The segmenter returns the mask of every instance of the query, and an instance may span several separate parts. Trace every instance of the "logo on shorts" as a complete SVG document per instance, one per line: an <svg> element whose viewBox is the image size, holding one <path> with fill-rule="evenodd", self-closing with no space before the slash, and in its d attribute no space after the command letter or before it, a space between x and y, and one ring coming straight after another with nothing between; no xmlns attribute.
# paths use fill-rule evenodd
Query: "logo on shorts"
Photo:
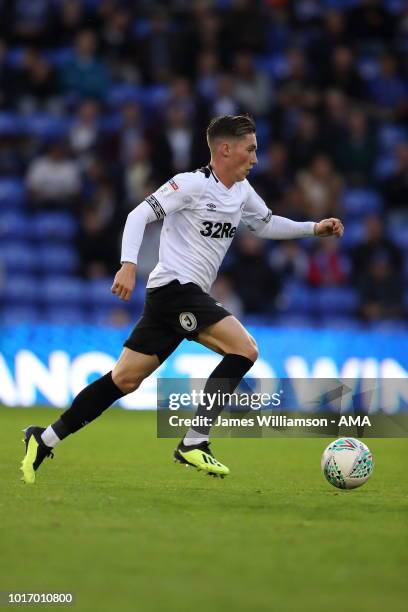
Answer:
<svg viewBox="0 0 408 612"><path fill-rule="evenodd" d="M190 312L182 312L179 316L179 321L183 329L187 331L192 331L196 329L197 325L197 320L195 316Z"/></svg>

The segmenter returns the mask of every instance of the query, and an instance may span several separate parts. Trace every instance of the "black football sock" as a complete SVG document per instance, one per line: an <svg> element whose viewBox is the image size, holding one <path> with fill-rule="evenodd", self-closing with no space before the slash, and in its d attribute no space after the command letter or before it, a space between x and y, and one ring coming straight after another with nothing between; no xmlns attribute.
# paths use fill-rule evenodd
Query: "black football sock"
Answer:
<svg viewBox="0 0 408 612"><path fill-rule="evenodd" d="M227 354L214 370L207 381L204 390L204 397L212 396L219 397L226 393L233 393L236 388L244 376L252 366L254 362L244 356L233 354ZM207 440L211 427L223 410L224 406L222 401L215 401L210 410L207 408L208 404L207 401L199 406L195 415L197 417L207 417L207 425L199 426L189 429L184 439L184 444L188 445L197 444L200 440Z"/></svg>
<svg viewBox="0 0 408 612"><path fill-rule="evenodd" d="M58 439L61 440L78 430L98 417L117 400L126 395L115 384L112 378L112 372L109 373L95 381L83 389L75 398L70 408L66 410L56 422L51 425L52 430L54 431ZM44 442L47 443L44 437L45 431L43 437Z"/></svg>

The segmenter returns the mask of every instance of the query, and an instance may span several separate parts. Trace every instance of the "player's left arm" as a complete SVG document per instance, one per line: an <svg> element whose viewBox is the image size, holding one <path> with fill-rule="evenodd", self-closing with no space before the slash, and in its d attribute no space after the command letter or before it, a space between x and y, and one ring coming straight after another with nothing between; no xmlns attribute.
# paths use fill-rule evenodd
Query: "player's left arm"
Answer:
<svg viewBox="0 0 408 612"><path fill-rule="evenodd" d="M324 219L318 222L298 222L281 216L273 215L271 210L269 210L264 201L248 183L249 191L242 215L242 220L247 227L259 237L282 240L301 238L311 236L316 236L323 237L332 236L341 237L344 232L344 227L340 219L334 218Z"/></svg>

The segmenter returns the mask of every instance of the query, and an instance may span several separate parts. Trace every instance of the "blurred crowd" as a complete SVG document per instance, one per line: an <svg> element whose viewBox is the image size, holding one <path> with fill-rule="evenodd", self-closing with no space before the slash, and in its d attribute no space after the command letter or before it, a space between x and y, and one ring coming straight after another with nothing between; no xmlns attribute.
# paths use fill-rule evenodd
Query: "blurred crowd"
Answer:
<svg viewBox="0 0 408 612"><path fill-rule="evenodd" d="M121 232L128 212L173 174L197 168L209 162L204 130L211 116L249 112L258 124L259 163L249 179L274 213L297 220L339 216L346 226L345 240L263 242L242 231L234 241L213 291L234 314L272 317L290 313L305 314L317 288L342 288L347 315L368 323L406 319L407 306L403 283L407 279L408 227L408 4L402 1L356 0L219 0L127 1L113 0L0 0L0 177L22 177L27 190L26 217L41 211L66 211L75 216L79 224L73 240L80 260L74 273L91 280L112 275L118 267ZM149 227L142 254L139 283L157 260L158 225Z"/></svg>

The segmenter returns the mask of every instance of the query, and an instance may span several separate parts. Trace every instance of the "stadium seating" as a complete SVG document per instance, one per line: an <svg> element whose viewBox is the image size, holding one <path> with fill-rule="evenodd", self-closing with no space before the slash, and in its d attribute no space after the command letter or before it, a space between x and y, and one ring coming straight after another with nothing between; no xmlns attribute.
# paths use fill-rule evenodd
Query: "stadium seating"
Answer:
<svg viewBox="0 0 408 612"><path fill-rule="evenodd" d="M25 202L25 189L23 181L19 178L9 177L11 178L0 178L0 211L3 210L9 212L22 207Z"/></svg>
<svg viewBox="0 0 408 612"><path fill-rule="evenodd" d="M312 314L315 302L314 296L315 298L314 290L307 286L301 283L290 283L283 291L278 304L278 309L281 314L299 315L299 314L303 315Z"/></svg>
<svg viewBox="0 0 408 612"><path fill-rule="evenodd" d="M401 126L402 125L385 123L381 125L378 131L378 141L381 148L384 152L392 152L395 146L400 143L406 142L408 135L408 131L405 127Z"/></svg>
<svg viewBox="0 0 408 612"><path fill-rule="evenodd" d="M316 290L315 299L315 309L316 314L324 315L341 314L355 314L358 306L358 294L353 288L345 287L324 287Z"/></svg>
<svg viewBox="0 0 408 612"><path fill-rule="evenodd" d="M36 248L35 257L36 260L35 265L36 269L42 272L51 274L54 273L59 273L64 274L74 272L78 267L79 260L77 250L71 245L59 245L44 242Z"/></svg>
<svg viewBox="0 0 408 612"><path fill-rule="evenodd" d="M0 298L4 309L1 313L3 320L18 320L10 305L16 304L16 312L27 318L31 312L34 320L43 319L79 321L81 316L96 322L108 320L118 305L133 316L139 311L143 302L144 286L138 285L130 304L122 304L110 293L111 278L85 281L77 277L80 267L76 241L81 221L76 213L57 211L37 211L30 207L24 179L29 165L42 151L46 142L66 137L78 116L79 94L64 91L55 85L59 111L51 113L55 99L33 101L34 110L26 108L24 86L21 97L0 109L0 137L10 141L0 179ZM296 39L296 48L302 50L312 78L316 76L308 58L308 48L317 41L324 28L324 10L333 9L344 12L360 4L359 0L323 0L319 2L293 3L294 26L291 19L273 19L274 4L265 13L265 44L260 42L253 56L255 69L269 76L275 94L270 113L257 118L258 154L259 163L250 176L256 180L265 168L270 144L277 138L282 141L291 159L289 140L293 123L301 107L282 111L282 125L276 126L274 112L280 85L289 76L290 64L288 52ZM408 129L403 121L382 113L371 113L372 99L362 106L367 112L369 130L377 149L376 160L364 184L352 182L335 167L345 187L337 207L347 229L340 244L341 252L346 255L364 239L364 217L371 214L384 215L388 236L404 253L404 262L408 253L408 228L403 216L391 216L382 195L381 181L391 176L396 169L396 146L408 140ZM278 301L278 316L273 309L262 320L284 325L351 326L359 298L352 287L313 288L304 283L288 283ZM98 141L111 141L111 136L120 130L123 120L121 108L125 102L136 102L141 108L141 128L156 129L173 92L172 83L145 77L141 69L139 78L124 76L121 70L109 80L98 118ZM380 77L381 49L364 41L353 47L354 64L369 93L371 85ZM51 43L39 48L40 54L52 64L58 80L62 68L73 59L75 51L74 39L64 38L60 46L51 35ZM13 73L22 68L27 47L18 38L7 35L6 67ZM150 16L136 16L132 25L133 39L138 44L152 33ZM405 0L384 0L383 5L394 15L404 14ZM121 182L127 168L116 161L112 162L115 186ZM390 48L397 59L398 50L408 50L408 44L399 33ZM216 0L215 5L222 23L223 13L233 7L233 0ZM15 174L7 174L11 152L17 151L21 140L24 152L18 151ZM170 33L176 35L184 26L169 17ZM90 15L100 6L99 0L84 0ZM310 239L298 241L306 257L310 252ZM102 44L100 60L111 70L115 70L107 58ZM122 183L115 194L120 209L124 188ZM226 267L235 258L233 246L225 260ZM408 264L404 263L404 277L408 280ZM220 56L223 71L229 64ZM350 110L354 104L352 94L347 106ZM86 166L83 159L78 157L82 169ZM296 183L296 172L289 179ZM59 2L52 3L58 13ZM234 64L234 56L228 60ZM282 2L283 15L286 9Z"/></svg>
<svg viewBox="0 0 408 612"><path fill-rule="evenodd" d="M49 276L39 283L39 285L43 301L46 306L65 306L67 305L80 307L86 303L85 292L86 285L83 280L76 278L71 278L59 275L54 276Z"/></svg>
<svg viewBox="0 0 408 612"><path fill-rule="evenodd" d="M382 208L382 201L378 192L370 189L354 188L350 189L346 189L342 196L342 206L346 215L350 217L361 217L370 214L377 214L381 212Z"/></svg>
<svg viewBox="0 0 408 612"><path fill-rule="evenodd" d="M32 271L36 265L34 248L25 242L19 241L8 241L0 244L0 260L10 273Z"/></svg>
<svg viewBox="0 0 408 612"><path fill-rule="evenodd" d="M0 212L0 241L2 242L9 240L16 240L29 238L31 230L32 229L28 223L25 215L18 212Z"/></svg>
<svg viewBox="0 0 408 612"><path fill-rule="evenodd" d="M73 214L62 212L45 212L34 215L30 224L30 231L32 232L32 236L38 240L54 240L58 241L62 240L67 241L71 241L76 235L78 228L78 220Z"/></svg>
<svg viewBox="0 0 408 612"><path fill-rule="evenodd" d="M46 308L43 312L43 317L48 323L62 325L78 325L85 322L86 318L86 315L83 309L79 308L71 307L63 307L52 307Z"/></svg>
<svg viewBox="0 0 408 612"><path fill-rule="evenodd" d="M10 306L14 305L19 306L29 305L32 306L38 304L40 297L38 289L38 280L33 276L25 274L14 275L11 275L4 284L2 292L4 302Z"/></svg>
<svg viewBox="0 0 408 612"><path fill-rule="evenodd" d="M24 117L23 125L23 129L25 133L35 136L40 137L45 141L64 137L68 130L71 122L70 118L57 117L46 113L38 113Z"/></svg>
<svg viewBox="0 0 408 612"><path fill-rule="evenodd" d="M20 325L26 323L38 322L38 321L42 320L42 316L39 311L39 310L32 306L28 305L28 306L13 305L11 306L6 306L2 308L1 316L1 320L4 325Z"/></svg>

